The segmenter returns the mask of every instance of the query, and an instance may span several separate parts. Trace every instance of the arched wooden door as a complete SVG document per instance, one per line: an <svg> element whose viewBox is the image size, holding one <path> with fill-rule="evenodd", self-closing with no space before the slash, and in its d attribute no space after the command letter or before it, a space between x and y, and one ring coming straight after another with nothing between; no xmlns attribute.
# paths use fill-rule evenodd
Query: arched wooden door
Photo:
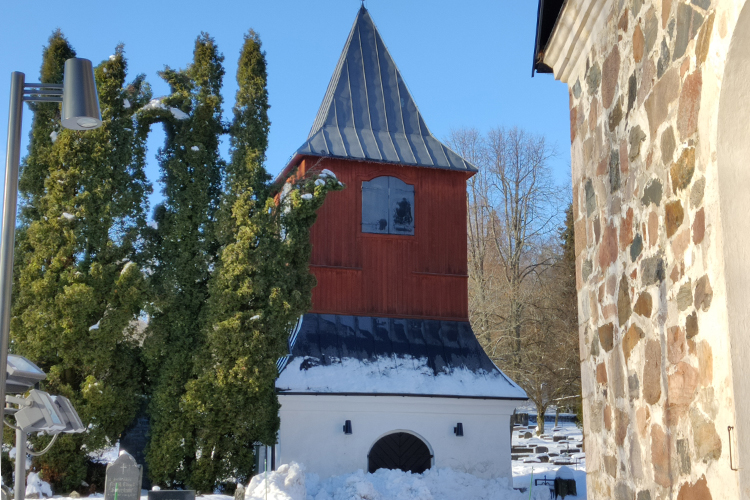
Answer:
<svg viewBox="0 0 750 500"><path fill-rule="evenodd" d="M384 436L378 440L372 447L368 456L368 471L372 473L381 468L392 469L398 469L406 472L421 473L430 468L432 464L432 456L428 447L422 440L415 435L403 432L398 432Z"/></svg>

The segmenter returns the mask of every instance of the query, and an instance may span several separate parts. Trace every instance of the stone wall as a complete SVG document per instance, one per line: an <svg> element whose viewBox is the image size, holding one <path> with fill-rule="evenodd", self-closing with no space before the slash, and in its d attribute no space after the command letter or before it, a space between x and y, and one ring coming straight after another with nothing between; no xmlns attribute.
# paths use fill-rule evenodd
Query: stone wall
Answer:
<svg viewBox="0 0 750 500"><path fill-rule="evenodd" d="M589 499L718 499L739 497L737 474L730 469L728 427L735 424L722 246L716 141L716 129L721 81L732 33L744 0L609 0L589 39L576 39L574 43L591 45L569 73L572 168L585 426ZM553 33L550 44L564 44L561 33ZM567 4L587 3L571 0Z"/></svg>

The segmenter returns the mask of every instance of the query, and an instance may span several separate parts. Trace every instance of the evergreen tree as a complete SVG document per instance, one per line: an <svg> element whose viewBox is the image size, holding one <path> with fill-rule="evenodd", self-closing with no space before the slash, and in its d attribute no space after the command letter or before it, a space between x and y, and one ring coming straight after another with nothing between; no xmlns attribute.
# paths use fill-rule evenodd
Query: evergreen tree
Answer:
<svg viewBox="0 0 750 500"><path fill-rule="evenodd" d="M204 33L196 39L193 63L185 70L165 69L160 76L170 84L172 95L152 102L142 114L141 123L145 126L157 122L163 123L166 131L166 142L159 155L165 201L155 209L154 219L157 226L149 231L147 241L152 269L150 282L153 298L144 349L148 367L150 390L150 441L146 452L152 481L172 487L187 485L196 461L195 429L181 406L186 384L194 375L194 358L204 345L201 326L204 321L204 305L208 297L207 282L216 257L217 245L213 222L219 205L223 166L219 153L219 140L223 131L220 92L224 73L223 58L211 37Z"/></svg>
<svg viewBox="0 0 750 500"><path fill-rule="evenodd" d="M198 378L188 384L185 406L196 425L196 463L190 481L191 487L210 492L223 479L231 477L244 483L252 473L253 441L274 444L279 426L278 412L279 406L273 385L278 374L276 363L287 351L287 340L291 326L311 305L311 291L315 281L308 268L310 253L309 230L328 190L343 188L334 178L300 181L286 197L276 202L264 163L269 128L265 57L259 37L252 30L245 38L239 61L238 84L231 135L232 155L222 207L231 211L219 220L219 231L223 236L224 245L209 285L210 295L205 333L206 341Z"/></svg>
<svg viewBox="0 0 750 500"><path fill-rule="evenodd" d="M127 63L121 45L112 56L97 67L95 73L104 125L95 130L83 132L61 129L59 122L59 105L37 104L29 153L25 160L22 181L24 223L16 250L17 273L11 328L11 351L26 356L48 373L42 389L70 398L88 430L84 434L63 436L48 454L33 459L47 481L63 491L79 488L87 473L88 453L114 443L134 416L142 390L137 319L143 305L145 285L140 269L139 236L145 225L146 202L150 188L144 175L146 130L134 127L133 114L150 99L149 90L141 76L125 88ZM63 61L75 53L59 30L53 34L44 53L41 82L61 82ZM34 445L43 447L49 438L33 438Z"/></svg>

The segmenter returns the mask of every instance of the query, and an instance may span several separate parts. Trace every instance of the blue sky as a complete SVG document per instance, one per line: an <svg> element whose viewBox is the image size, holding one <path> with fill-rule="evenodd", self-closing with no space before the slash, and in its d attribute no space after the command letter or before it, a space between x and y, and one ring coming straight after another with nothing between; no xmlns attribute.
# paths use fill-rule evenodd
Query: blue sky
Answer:
<svg viewBox="0 0 750 500"><path fill-rule="evenodd" d="M276 175L306 138L360 4L360 0L216 0L212 2L189 0L162 0L118 2L98 0L76 0L64 3L41 0L33 2L5 2L0 20L0 44L3 48L0 69L0 144L6 144L10 72L23 71L30 82L37 82L42 49L52 31L60 27L80 56L98 63L112 54L117 43L124 42L130 77L144 72L156 96L168 93L168 87L155 74L165 66L184 67L191 61L194 40L203 30L213 36L225 57L224 111L229 117L234 100L236 63L243 36L251 27L260 34L268 60L271 131L266 168ZM530 77L537 4L536 0L366 0L366 5L430 129L441 140L454 128L474 127L484 132L495 126L517 126L544 136L557 147L558 157L551 163L559 183L570 183L568 89L549 74ZM164 136L159 128L154 128L149 144L149 177L155 185L151 203L159 201L158 166L154 158ZM27 108L24 113L24 149L32 117Z"/></svg>

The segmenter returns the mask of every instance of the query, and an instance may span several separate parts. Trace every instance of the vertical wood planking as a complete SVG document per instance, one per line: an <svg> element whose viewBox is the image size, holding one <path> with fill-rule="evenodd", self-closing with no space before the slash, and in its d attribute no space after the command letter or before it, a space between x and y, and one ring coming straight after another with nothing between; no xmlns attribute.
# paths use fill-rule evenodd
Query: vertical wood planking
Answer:
<svg viewBox="0 0 750 500"><path fill-rule="evenodd" d="M327 168L334 172L347 189L330 193L311 230L312 253L311 270L319 282L313 291L313 312L358 315L432 318L468 320L466 208L466 173L437 169L308 157L303 160L297 173L301 176ZM394 176L415 187L415 232L414 236L361 233L361 182L380 176Z"/></svg>

